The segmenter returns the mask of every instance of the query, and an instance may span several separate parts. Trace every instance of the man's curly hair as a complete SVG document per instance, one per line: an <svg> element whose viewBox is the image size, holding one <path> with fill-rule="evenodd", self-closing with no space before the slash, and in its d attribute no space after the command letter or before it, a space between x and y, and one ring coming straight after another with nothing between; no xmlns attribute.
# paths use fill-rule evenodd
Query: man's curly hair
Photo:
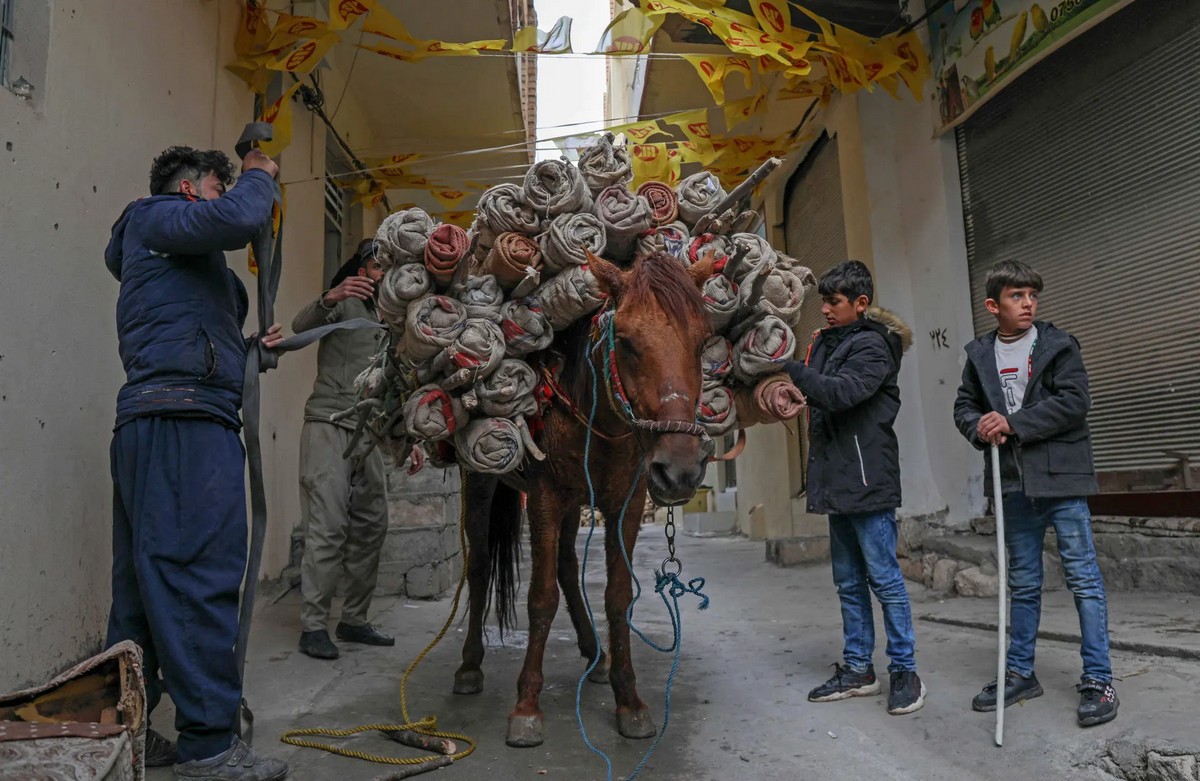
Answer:
<svg viewBox="0 0 1200 781"><path fill-rule="evenodd" d="M201 151L187 146L171 146L158 155L153 162L150 172L150 194L155 195L177 192L181 182L185 179L196 182L211 172L227 187L234 181L234 166L226 154L218 150Z"/></svg>

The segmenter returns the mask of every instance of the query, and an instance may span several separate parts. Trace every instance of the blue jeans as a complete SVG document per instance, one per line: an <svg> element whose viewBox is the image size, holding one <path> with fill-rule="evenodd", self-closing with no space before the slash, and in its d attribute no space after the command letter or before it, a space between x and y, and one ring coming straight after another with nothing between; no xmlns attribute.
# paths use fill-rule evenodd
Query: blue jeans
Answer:
<svg viewBox="0 0 1200 781"><path fill-rule="evenodd" d="M1004 495L1005 539L1009 562L1010 614L1011 628L1008 655L1008 669L1027 677L1033 673L1036 636L1040 620L1042 588L1044 578L1042 552L1045 531L1048 525L1053 525L1068 587L1072 591L1079 617L1082 641L1080 651L1083 663L1083 678L1109 683L1112 679L1110 658L1106 593L1094 550L1089 509L1085 498L1030 498L1019 492Z"/></svg>
<svg viewBox="0 0 1200 781"><path fill-rule="evenodd" d="M833 576L841 604L844 634L844 663L853 670L863 673L872 662L875 642L875 633L870 591L874 592L882 608L887 639L887 653L890 659L889 672L915 671L914 634L909 598L896 555L897 525L894 510L879 512L829 515Z"/></svg>

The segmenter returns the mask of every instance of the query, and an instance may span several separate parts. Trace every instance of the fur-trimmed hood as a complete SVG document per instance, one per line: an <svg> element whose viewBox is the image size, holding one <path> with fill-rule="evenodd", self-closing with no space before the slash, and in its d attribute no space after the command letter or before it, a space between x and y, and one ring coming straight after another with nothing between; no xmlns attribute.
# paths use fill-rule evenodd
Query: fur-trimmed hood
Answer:
<svg viewBox="0 0 1200 781"><path fill-rule="evenodd" d="M899 341L902 353L907 351L911 346L913 339L912 331L900 317L891 311L878 306L871 306L865 313L864 318L885 327L889 335L894 335Z"/></svg>

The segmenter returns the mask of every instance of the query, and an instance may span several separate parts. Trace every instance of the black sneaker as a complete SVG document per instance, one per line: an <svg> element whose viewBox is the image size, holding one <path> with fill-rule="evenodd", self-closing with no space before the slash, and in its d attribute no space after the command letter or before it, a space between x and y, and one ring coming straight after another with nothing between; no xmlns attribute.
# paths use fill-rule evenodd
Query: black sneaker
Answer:
<svg viewBox="0 0 1200 781"><path fill-rule="evenodd" d="M926 690L925 686L915 671L900 671L890 673L890 688L887 711L890 715L901 715L911 713L923 707Z"/></svg>
<svg viewBox="0 0 1200 781"><path fill-rule="evenodd" d="M382 633L369 623L359 626L355 626L339 622L335 630L336 637L340 640L376 646L394 646L396 642L393 638Z"/></svg>
<svg viewBox="0 0 1200 781"><path fill-rule="evenodd" d="M1005 707L1034 698L1041 696L1044 692L1042 687L1033 673L1027 678L1008 670L1005 677ZM972 707L975 711L990 712L996 710L997 698L997 683L994 681L986 685L983 689L972 701Z"/></svg>
<svg viewBox="0 0 1200 781"><path fill-rule="evenodd" d="M232 746L225 751L213 757L174 765L174 773L177 781L191 779L198 781L283 781L287 776L289 770L287 764L279 760L258 755L240 739L235 739Z"/></svg>
<svg viewBox="0 0 1200 781"><path fill-rule="evenodd" d="M303 631L298 648L301 652L313 658L329 660L338 658L340 654L339 649L331 640L326 630Z"/></svg>
<svg viewBox="0 0 1200 781"><path fill-rule="evenodd" d="M808 700L814 702L831 702L854 697L875 695L880 693L881 687L872 666L868 666L866 672L857 672L846 666L835 662L835 674L828 681L812 690L808 696Z"/></svg>
<svg viewBox="0 0 1200 781"><path fill-rule="evenodd" d="M178 760L176 745L159 733L152 729L147 729L145 740L145 767L163 767L175 764Z"/></svg>
<svg viewBox="0 0 1200 781"><path fill-rule="evenodd" d="M1111 684L1092 680L1085 680L1076 687L1081 697L1077 711L1077 719L1080 726L1087 727L1102 724L1113 720L1117 715L1119 707L1119 701Z"/></svg>

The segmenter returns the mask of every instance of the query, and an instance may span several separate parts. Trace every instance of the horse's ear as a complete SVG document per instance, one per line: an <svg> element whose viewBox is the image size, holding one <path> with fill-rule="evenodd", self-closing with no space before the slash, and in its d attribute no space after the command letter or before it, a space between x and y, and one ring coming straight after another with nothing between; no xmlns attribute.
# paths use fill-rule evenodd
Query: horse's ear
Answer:
<svg viewBox="0 0 1200 781"><path fill-rule="evenodd" d="M619 299L623 290L624 282L624 274L620 268L585 248L589 268L604 293L614 300Z"/></svg>
<svg viewBox="0 0 1200 781"><path fill-rule="evenodd" d="M688 273L697 287L703 288L708 279L714 275L717 258L715 251L711 249L701 255L701 259L688 268Z"/></svg>

